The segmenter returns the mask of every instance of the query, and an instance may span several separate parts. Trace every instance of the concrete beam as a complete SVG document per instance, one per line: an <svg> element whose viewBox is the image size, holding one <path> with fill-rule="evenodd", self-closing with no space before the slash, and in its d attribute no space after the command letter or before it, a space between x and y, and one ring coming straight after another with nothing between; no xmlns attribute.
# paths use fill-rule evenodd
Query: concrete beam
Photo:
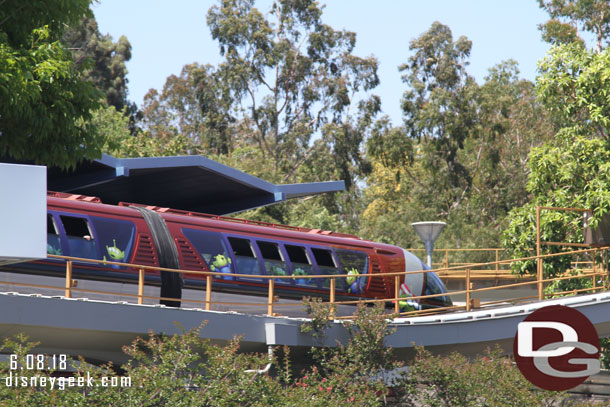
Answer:
<svg viewBox="0 0 610 407"><path fill-rule="evenodd" d="M225 344L236 336L242 336L241 350L265 352L267 345L285 345L302 350L312 346L336 346L337 342L345 344L349 340L348 332L340 322L332 322L324 337L317 341L309 335L301 333L301 326L306 320L302 318L274 317L194 309L180 309L157 306L8 293L0 293L0 309L6 310L0 316L0 337L5 338L23 332L33 341L42 342L35 350L42 353L64 353L74 356L80 355L92 361L113 361L121 365L128 359L121 351L122 346L130 344L136 337L146 337L150 331L172 335L207 324L199 333L213 343ZM600 337L610 336L610 293L598 294L550 300L518 306L395 320L390 325L397 330L386 338L386 344L393 347L397 358L408 360L413 353L413 345L421 345L436 353L444 354L456 350L471 356L482 353L485 348L497 344L508 354L512 354L512 342L519 322L541 306L561 304L575 308L587 316L596 327Z"/></svg>

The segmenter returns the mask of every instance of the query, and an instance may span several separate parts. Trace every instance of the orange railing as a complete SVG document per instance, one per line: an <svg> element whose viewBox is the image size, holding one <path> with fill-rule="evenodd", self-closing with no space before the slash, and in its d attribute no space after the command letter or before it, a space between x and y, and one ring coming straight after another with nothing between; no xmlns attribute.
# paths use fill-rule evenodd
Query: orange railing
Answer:
<svg viewBox="0 0 610 407"><path fill-rule="evenodd" d="M607 248L576 250L530 257L447 267L428 271L424 270L405 272L370 274L366 275L367 278L381 278L392 279L394 290L392 298L341 301L337 301L337 279L352 277L346 274L338 275L312 275L306 277L330 279L329 293L326 297L332 306L356 304L360 302L393 304L393 313L402 316L424 315L433 312L463 310L509 302L513 303L526 300L538 300L558 295L575 294L582 292L595 292L608 289L608 273L601 266L593 264L592 271L585 275L593 280L592 287L540 296L533 295L525 297L511 298L482 302L477 300L476 295L485 292L509 288L524 287L531 285L543 285L551 282L584 277L568 275L555 278L542 279L538 278L531 280L480 288L472 288L472 267L494 267L504 266L516 261L535 260L542 262L546 259L558 256L587 254L592 255ZM181 301L201 304L207 310L211 310L214 305L231 306L266 306L268 315L276 315L274 311L278 307L302 306L298 303L278 304L275 287L275 279L292 279L294 276L256 276L256 278L267 281L267 302L228 302L212 301L213 283L213 276L227 276L219 272L210 272L168 269L157 267L63 256L48 255L53 259L65 260L65 285L61 287L11 282L0 282L0 284L8 284L27 287L62 290L66 298L72 298L75 293L87 293L120 296L132 299L134 303L143 304L145 300L177 300L173 298L166 298L144 295L145 274L160 271L176 272L205 277L205 291L202 299L190 299ZM465 304L428 310L400 312L399 301L404 300L399 294L398 290L406 274L426 273L433 271L440 274L458 271L463 271L464 285L465 289L446 293L415 296L408 299L420 300L443 296L465 296ZM85 263L98 263L130 268L138 271L138 284L134 286L134 293L120 293L79 288L72 276L74 262ZM232 274L231 277L241 277L252 278L252 275Z"/></svg>
<svg viewBox="0 0 610 407"><path fill-rule="evenodd" d="M500 260L510 260L501 256L506 249L498 248L473 248L455 249L442 248L434 250L432 267L436 270L438 275L446 282L450 280L463 280L465 277L465 267L468 266L471 270L471 280L495 280L497 284L501 280L512 280L524 278L536 278L533 276L520 276L516 274L509 268L504 267ZM571 268L579 270L579 272L586 275L594 273L592 261L582 261L576 260L571 263ZM467 261L473 253L478 257L496 259L488 261L476 261L478 260ZM425 248L405 249L415 253L425 253ZM440 262L433 259L437 259L441 258ZM457 257L459 261L455 261L455 257ZM534 253L535 249L530 249Z"/></svg>

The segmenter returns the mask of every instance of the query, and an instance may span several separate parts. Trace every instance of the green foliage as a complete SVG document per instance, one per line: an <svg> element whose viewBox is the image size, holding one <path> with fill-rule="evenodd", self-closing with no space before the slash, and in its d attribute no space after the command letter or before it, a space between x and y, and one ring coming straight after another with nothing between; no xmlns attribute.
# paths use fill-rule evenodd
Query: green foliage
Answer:
<svg viewBox="0 0 610 407"><path fill-rule="evenodd" d="M105 138L89 122L92 110L98 107L101 95L91 83L84 81L73 63L70 53L63 48L59 41L64 29L64 24L74 22L88 11L89 1L82 0L61 1L4 2L0 11L0 153L17 159L68 168L84 158L98 157Z"/></svg>
<svg viewBox="0 0 610 407"><path fill-rule="evenodd" d="M0 31L6 34L6 40L13 47L27 46L31 41L32 31L47 26L50 34L49 41L53 42L60 39L68 24L77 23L85 15L90 14L89 6L92 0L31 0L26 2L19 0L5 0L0 11Z"/></svg>
<svg viewBox="0 0 610 407"><path fill-rule="evenodd" d="M511 258L522 258L534 256L536 244L536 220L535 203L528 203L522 207L513 209L508 216L509 225L502 235L504 248ZM577 214L546 211L542 211L540 219L541 229L541 240L551 242L582 242L582 223ZM543 260L543 274L545 278L559 276L568 270L573 259L571 256L556 256ZM520 275L536 274L536 259L522 261L511 263L511 268ZM559 246L549 246L544 249L544 254L559 253L566 250Z"/></svg>
<svg viewBox="0 0 610 407"><path fill-rule="evenodd" d="M139 131L134 135L125 135L122 131L126 128L122 126L121 131L123 136L117 139L108 140L104 152L112 155L116 157L126 158L149 157L172 156L185 155L184 152L189 150L191 143L186 137L179 135L167 138L165 143L150 137L148 133Z"/></svg>
<svg viewBox="0 0 610 407"><path fill-rule="evenodd" d="M258 374L249 370L259 370L269 362L266 355L238 353L239 343L236 339L224 347L214 346L200 339L198 329L183 334L169 337L151 334L147 340L138 339L124 351L132 358L127 365L123 366L123 377L130 377L132 385L128 387L99 387L101 377L115 377L110 366L99 368L81 362L77 367L76 377L93 377L94 386L57 388L43 387L14 387L0 386L0 396L7 406L42 405L105 406L112 405L131 406L256 406L283 405L281 400L285 397L279 382L270 376ZM25 342L23 337L15 341L6 341L4 346L19 356L21 363L25 363L25 355L30 352L33 344ZM30 376L41 373L33 370L23 370L18 373ZM5 362L3 366L4 373L8 367Z"/></svg>
<svg viewBox="0 0 610 407"><path fill-rule="evenodd" d="M336 306L326 303L322 303L322 299L319 297L307 297L303 299L304 311L309 315L310 319L301 325L301 332L305 333L309 333L315 338L321 339L325 336L325 330L329 327L331 317L336 311Z"/></svg>
<svg viewBox="0 0 610 407"><path fill-rule="evenodd" d="M515 209L509 215L510 223L503 236L503 242L514 258L532 255L531 248L535 247L535 205L593 209L590 226L595 227L605 213L610 210L610 202L607 198L610 193L610 143L608 137L610 105L606 96L610 69L610 54L607 50L597 55L573 44L553 48L542 62L536 90L543 105L553 113L555 122L561 126L554 139L531 151L528 166L530 170L527 189L533 196L531 203ZM545 241L566 242L583 242L581 213L541 211L541 239ZM544 276L554 276L566 270L572 259L568 256L560 256L544 262ZM515 266L520 273L535 272L534 262L530 261ZM554 253L562 251L560 247L550 247L545 252Z"/></svg>
<svg viewBox="0 0 610 407"><path fill-rule="evenodd" d="M561 293L568 292L573 290L577 290L588 289L593 288L593 282L591 278L587 278L583 277L582 278L583 274L577 271L572 271L568 274L575 278L554 281L546 287L545 286L544 292L547 297L551 296L553 297L569 295L570 294L559 294ZM581 291L578 293L595 293L592 291Z"/></svg>
<svg viewBox="0 0 610 407"><path fill-rule="evenodd" d="M607 93L609 66L609 52L594 53L574 44L560 46L553 47L539 65L540 74L537 79L536 88L538 96L544 106L556 115L556 119L561 127L571 127L573 131L585 135L595 135L607 137L608 111Z"/></svg>
<svg viewBox="0 0 610 407"><path fill-rule="evenodd" d="M147 341L137 341L126 350L132 359L125 369L126 374L131 376L133 381L141 386L133 396L140 397L144 394L150 395L147 401L148 405L206 405L225 406L240 405L257 406L272 405L280 394L278 384L268 376L246 371L262 369L268 361L264 355L237 353L240 342L236 339L224 347L213 346L200 339L198 331L194 330L179 336L160 338L151 335Z"/></svg>
<svg viewBox="0 0 610 407"><path fill-rule="evenodd" d="M284 349L283 366L274 355L272 359L265 355L239 352L239 339L235 339L225 346L216 346L200 338L200 328L174 336L155 335L151 333L147 339L138 339L124 349L131 361L121 367L121 376L131 378L131 387L98 387L102 377L117 377L111 366L95 367L81 361L76 365L75 381L80 377L92 379L93 386L59 388L0 386L0 396L5 406L39 405L106 406L110 405L131 406L317 406L342 407L346 405L378 406L385 388L379 379L372 380L380 366L377 357L386 352L382 345L385 329L379 330L379 313L364 311L350 329L353 340L344 348L328 354L327 364L320 369L314 365L293 380L288 350ZM26 357L37 344L27 342L22 335L15 340L5 340L4 350L17 355L21 366L25 366ZM28 369L18 372L28 378L46 373ZM262 374L256 372L264 369L269 362L273 365L274 374ZM8 362L3 362L0 367L4 375L9 369Z"/></svg>
<svg viewBox="0 0 610 407"><path fill-rule="evenodd" d="M122 111L125 106L129 108L131 114L135 113L135 106L127 102L128 86L126 62L131 59L131 46L126 36L121 36L117 42L113 42L111 35L102 35L99 31L97 23L93 16L86 16L77 24L72 25L64 35L62 41L72 54L77 67L83 66L82 75L88 80L94 83L97 89L101 90L105 95L107 103L118 111Z"/></svg>
<svg viewBox="0 0 610 407"><path fill-rule="evenodd" d="M337 230L337 225L340 224L339 215L331 213L320 201L314 198L297 202L289 208L288 219L288 223L295 226L326 230Z"/></svg>
<svg viewBox="0 0 610 407"><path fill-rule="evenodd" d="M402 107L405 125L394 129L386 118L376 122L367 144L368 152L373 162L373 172L369 180L367 194L371 197L363 216L369 224L364 226L364 230L373 232L369 237L407 246L417 240L407 225L400 227L395 233L394 228L406 219L420 220L425 219L448 220L461 205L472 185L472 172L465 166L460 153L464 148L466 140L476 135L476 106L478 86L465 70L472 43L464 36L455 41L449 28L435 21L430 28L419 37L411 41L410 48L414 53L399 69L404 72L403 81L409 86L402 99Z"/></svg>
<svg viewBox="0 0 610 407"><path fill-rule="evenodd" d="M167 134L160 136L151 137L148 130L138 130L132 133L130 120L125 107L122 112L118 112L114 107L103 104L102 106L93 112L91 122L106 139L106 143L103 148L103 152L116 157L124 158L169 156L184 155L192 146L189 139L179 134Z"/></svg>
<svg viewBox="0 0 610 407"><path fill-rule="evenodd" d="M106 142L103 151L108 154L118 157L122 156L120 149L122 144L126 142L131 136L129 125L129 118L117 110L112 106L102 104L99 108L93 111L90 123L97 128L100 134L104 135Z"/></svg>
<svg viewBox="0 0 610 407"><path fill-rule="evenodd" d="M434 356L422 348L417 348L415 360L410 364L408 374L405 378L399 391L399 404L403 406L428 406L432 407L451 406L525 407L552 406L568 397L563 393L544 391L534 391L532 386L522 375L510 359L502 356L501 349L488 350L480 357L469 360L457 352L445 357Z"/></svg>
<svg viewBox="0 0 610 407"><path fill-rule="evenodd" d="M542 39L547 42L551 43L555 45L575 43L584 46L584 41L579 37L577 28L568 23L564 23L557 19L554 18L538 26L542 33Z"/></svg>
<svg viewBox="0 0 610 407"><path fill-rule="evenodd" d="M208 10L207 23L213 37L218 43L222 62L216 66L194 64L185 66L179 76L173 75L168 78L162 91L151 90L146 97L142 110L143 145L155 144L166 145L175 138L180 138L185 149L177 154L201 154L274 183L288 183L345 180L347 192L315 198L313 209L305 209L306 204L299 202L259 209L243 214L249 218L280 223L302 222L300 215L313 222L310 226L336 230L353 231L358 229L362 208L360 187L371 168L362 147L373 127L375 118L381 109L381 100L369 92L378 85L377 60L372 57L363 58L354 55L357 34L344 30L336 30L322 21L323 7L311 0L299 2L279 0L258 9L253 0L223 0Z"/></svg>
<svg viewBox="0 0 610 407"><path fill-rule="evenodd" d="M164 144L176 137L182 138L185 143L185 147L181 154L194 154L202 151L218 154L227 154L231 139L225 139L227 129L219 129L215 117L221 113L217 105L213 107L215 113L211 116L205 116L202 112L201 103L209 97L208 93L221 84L208 83L212 79L210 73L211 67L192 64L183 67L180 76L170 75L167 79L162 92L152 89L145 95L141 111L142 118L140 124L144 131L143 136L151 139L158 144Z"/></svg>
<svg viewBox="0 0 610 407"><path fill-rule="evenodd" d="M409 224L414 221L437 220L448 222L448 226L437 242L437 247L466 248L499 246L501 233L506 226L506 215L510 209L526 203L530 196L524 185L529 170L527 166L529 149L551 136L548 116L537 102L532 82L520 79L516 61L506 61L490 69L484 83L478 86L466 71L470 43L465 37L453 42L451 30L437 22L430 29L410 44L415 53L403 67L409 88L403 99L406 126L393 128L388 119L377 120L367 144L367 151L373 170L367 181L368 186L364 193L366 208L363 213L361 233L368 238L407 247L421 247L421 242Z"/></svg>
<svg viewBox="0 0 610 407"><path fill-rule="evenodd" d="M601 367L605 369L609 369L610 367L610 338L600 338L600 359Z"/></svg>
<svg viewBox="0 0 610 407"><path fill-rule="evenodd" d="M266 13L256 8L251 0L226 0L208 10L207 22L213 37L218 42L223 61L218 67L194 65L186 65L179 77L172 75L168 79L162 93L154 92L149 94L143 108L143 126L150 136L164 139L166 134L185 136L201 152L214 154L241 164L238 168L265 164L265 178L272 182L296 182L339 177L345 180L348 189L355 185L358 175L365 174L368 168L360 147L375 115L380 111L380 100L375 97L365 98L360 96L377 86L377 61L373 58L361 58L352 54L357 36L352 32L335 30L322 22L322 9L313 1L298 2L276 1ZM256 149L256 161L234 160L233 155L241 155L240 150ZM355 115L349 112L357 99L361 99Z"/></svg>
<svg viewBox="0 0 610 407"><path fill-rule="evenodd" d="M386 401L387 386L385 379L388 372L402 366L395 359L390 348L385 346L385 337L394 331L388 327L387 313L385 315L383 305L372 307L363 304L359 304L353 321L343 322L351 337L346 344L337 344L337 348L311 348L312 356L316 364L296 383L297 387L317 387L323 393L329 394L324 398L328 401L346 402L350 405L374 406ZM316 301L305 302L312 318L311 324L305 324L303 331L321 336L328 323L328 317L332 308L327 304L321 304Z"/></svg>
<svg viewBox="0 0 610 407"><path fill-rule="evenodd" d="M409 366L409 375L396 379L401 364L396 362L391 349L384 345L385 337L392 333L383 307L368 307L361 304L353 321L344 323L351 337L347 343L333 348L313 350L313 361L300 373L293 372L289 350L285 347L280 358L278 348L270 355L241 352L238 337L223 346L214 345L200 337L202 327L173 336L151 334L145 339L138 339L124 349L131 361L121 367L119 375L111 364L97 368L82 361L72 364L76 371L73 380L91 381L93 385L53 387L49 385L34 387L0 386L2 405L7 407L28 405L49 406L63 405L92 407L97 406L290 406L343 407L347 405L370 406L538 406L569 401L562 393L536 391L521 375L510 359L500 357L499 350L488 352L482 357L471 361L456 353L446 357L434 356L420 348ZM21 366L26 366L26 358L38 344L28 342L23 335L5 341L2 349L5 353L16 354ZM328 306L309 301L313 317L328 322ZM95 386L105 377L111 379L130 378L130 385L114 387ZM47 376L54 373L27 369L12 371L27 378ZM9 362L1 362L0 367L3 377L9 372ZM392 383L393 399L387 399L388 383Z"/></svg>
<svg viewBox="0 0 610 407"><path fill-rule="evenodd" d="M380 109L378 98L371 97L357 104L358 113L352 117L350 109L359 95L376 87L378 83L376 58L359 58L353 54L357 36L353 32L335 30L322 22L322 10L314 1L294 2L277 0L266 14L255 7L252 0L226 0L209 10L207 21L214 39L218 41L223 61L210 75L212 79L204 82L219 88L214 99L206 97L207 103L201 105L204 118L213 113L208 108L230 100L231 111L244 113L225 118L225 122L235 121L234 149L241 145L254 146L268 167L266 178L273 182L289 182L326 180L337 176L344 179L348 188L356 184L357 175L366 173L367 167L359 149L374 116ZM225 106L221 111L229 111Z"/></svg>
<svg viewBox="0 0 610 407"><path fill-rule="evenodd" d="M363 304L359 304L354 316L354 320L348 320L344 324L350 336L348 344L345 347L339 346L339 354L345 358L344 363L357 365L358 370L368 372L370 376L382 375L386 372L397 368L402 365L395 360L391 347L386 346L385 342L385 338L395 332L395 329L388 326L388 316L385 312L385 305L382 303L378 303L373 306Z"/></svg>
<svg viewBox="0 0 610 407"><path fill-rule="evenodd" d="M551 20L539 26L543 36L543 40L557 45L573 43L582 46L585 42L578 34L579 28L594 35L596 40L596 52L601 52L610 33L610 6L607 1L601 0L538 0L539 6L549 13Z"/></svg>
<svg viewBox="0 0 610 407"><path fill-rule="evenodd" d="M402 77L409 87L402 98L402 106L407 134L410 138L419 140L422 157L422 164L426 170L430 171L441 189L448 191L450 205L461 199L462 191L468 189L471 182L471 175L458 158L458 151L463 148L466 139L475 128L477 85L473 78L468 75L465 68L472 44L466 37L461 37L453 43L451 29L435 21L427 32L411 42L410 49L415 52L408 62L398 69L407 73Z"/></svg>

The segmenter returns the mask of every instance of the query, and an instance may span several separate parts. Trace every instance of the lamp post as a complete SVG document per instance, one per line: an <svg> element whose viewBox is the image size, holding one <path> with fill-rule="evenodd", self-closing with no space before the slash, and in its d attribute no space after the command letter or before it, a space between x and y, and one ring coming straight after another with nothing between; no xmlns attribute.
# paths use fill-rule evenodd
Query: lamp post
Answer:
<svg viewBox="0 0 610 407"><path fill-rule="evenodd" d="M432 253L434 249L434 245L436 240L445 228L446 224L447 223L443 222L427 221L429 222L416 222L411 224L414 228L417 233L424 242L427 254L427 262L428 266L432 268Z"/></svg>

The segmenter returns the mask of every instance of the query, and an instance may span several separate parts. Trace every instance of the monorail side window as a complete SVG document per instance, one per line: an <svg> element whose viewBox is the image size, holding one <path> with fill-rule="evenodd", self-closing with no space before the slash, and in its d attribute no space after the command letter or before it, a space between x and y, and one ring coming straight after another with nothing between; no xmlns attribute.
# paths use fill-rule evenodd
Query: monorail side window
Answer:
<svg viewBox="0 0 610 407"><path fill-rule="evenodd" d="M368 255L362 252L351 250L336 249L335 252L341 265L341 274L345 274L349 276L345 278L348 292L355 294L360 294L364 292L368 281L368 277L362 277L362 275L368 273Z"/></svg>
<svg viewBox="0 0 610 407"><path fill-rule="evenodd" d="M285 244L285 248L292 266L292 274L294 277L295 284L298 286L318 287L318 279L307 278L306 276L313 275L315 274L313 266L307 254L305 247L293 245Z"/></svg>
<svg viewBox="0 0 610 407"><path fill-rule="evenodd" d="M221 234L217 232L189 229L182 229L182 231L189 241L190 241L206 263L209 269L214 272L223 273L223 276L217 275L214 277L229 280L234 279L228 274L234 274L234 267L225 243Z"/></svg>
<svg viewBox="0 0 610 407"><path fill-rule="evenodd" d="M254 253L250 240L236 237L228 237L229 242L233 251L236 263L236 274L260 275L261 273L259 262ZM249 281L263 281L259 278L254 279L242 277L239 279Z"/></svg>
<svg viewBox="0 0 610 407"><path fill-rule="evenodd" d="M47 214L47 253L53 255L62 255L62 252L60 238L58 231L57 226L53 217L51 214Z"/></svg>
<svg viewBox="0 0 610 407"><path fill-rule="evenodd" d="M98 258L96 243L88 221L86 218L60 215L60 218L67 236L69 251L69 255L73 257L96 259Z"/></svg>
<svg viewBox="0 0 610 407"><path fill-rule="evenodd" d="M288 275L288 267L277 243L262 241L256 241L257 245L262 256L267 275L273 275L284 276ZM291 279L275 279L275 283L286 284L291 284Z"/></svg>
<svg viewBox="0 0 610 407"><path fill-rule="evenodd" d="M312 252L316 261L318 268L320 274L334 275L339 274L339 270L333 258L332 252L328 249L312 248ZM336 290L345 290L345 284L344 279L336 279L335 286ZM330 288L330 279L323 279L323 288Z"/></svg>
<svg viewBox="0 0 610 407"><path fill-rule="evenodd" d="M135 233L135 227L132 222L115 219L99 217L90 217L94 226L96 234L97 242L102 254L102 259L114 262L128 262L131 255ZM113 264L114 268L120 267Z"/></svg>

